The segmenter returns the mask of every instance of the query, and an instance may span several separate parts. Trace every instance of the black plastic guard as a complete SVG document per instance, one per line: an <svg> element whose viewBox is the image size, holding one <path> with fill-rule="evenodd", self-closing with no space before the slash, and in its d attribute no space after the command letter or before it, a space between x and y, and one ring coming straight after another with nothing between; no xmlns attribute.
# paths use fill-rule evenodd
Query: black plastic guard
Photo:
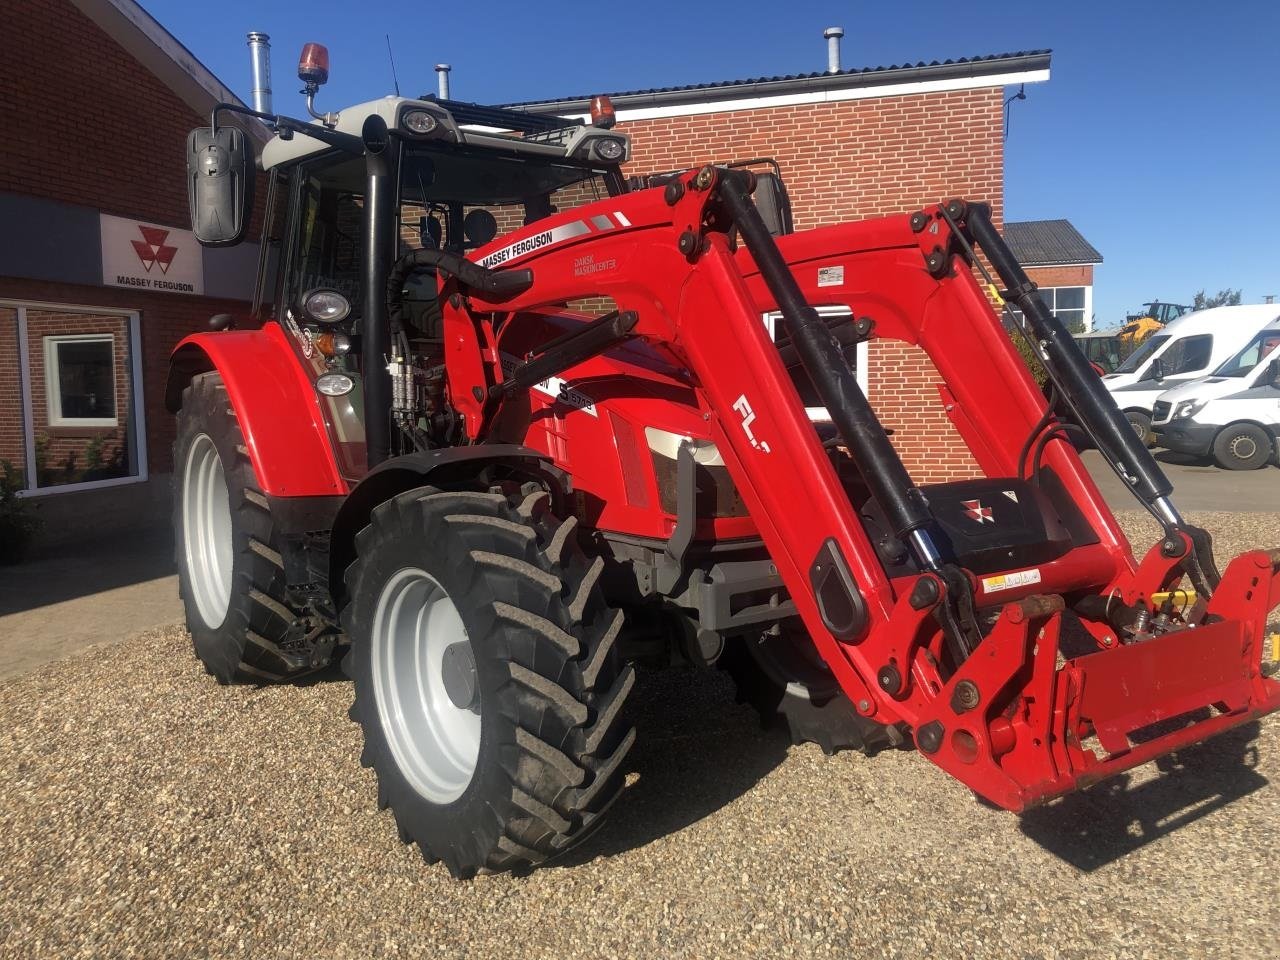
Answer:
<svg viewBox="0 0 1280 960"><path fill-rule="evenodd" d="M836 540L829 537L822 545L809 570L809 578L824 625L838 639L847 641L857 639L865 629L867 617L865 603Z"/></svg>

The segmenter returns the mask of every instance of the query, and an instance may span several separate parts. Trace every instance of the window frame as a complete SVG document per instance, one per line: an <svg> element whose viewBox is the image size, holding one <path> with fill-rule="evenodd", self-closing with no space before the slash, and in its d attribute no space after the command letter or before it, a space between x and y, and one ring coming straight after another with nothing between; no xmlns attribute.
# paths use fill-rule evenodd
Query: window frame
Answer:
<svg viewBox="0 0 1280 960"><path fill-rule="evenodd" d="M21 426L25 450L25 474L27 486L17 494L20 498L47 496L147 482L151 478L147 447L147 429L141 343L140 310L89 304L0 298L0 306L14 308L17 313L19 380ZM36 461L35 430L27 320L27 310L58 311L120 317L128 320L130 395L130 414L132 425L124 424L136 449L136 473L127 476L40 487L33 466Z"/></svg>
<svg viewBox="0 0 1280 960"><path fill-rule="evenodd" d="M115 395L118 386L116 376L116 339L113 333L64 334L48 335L41 338L44 357L45 385L48 424L49 428L92 428L113 429L119 427L119 413ZM106 343L110 345L110 368L113 415L109 417L68 417L63 415L60 361L58 355L60 345L68 343Z"/></svg>

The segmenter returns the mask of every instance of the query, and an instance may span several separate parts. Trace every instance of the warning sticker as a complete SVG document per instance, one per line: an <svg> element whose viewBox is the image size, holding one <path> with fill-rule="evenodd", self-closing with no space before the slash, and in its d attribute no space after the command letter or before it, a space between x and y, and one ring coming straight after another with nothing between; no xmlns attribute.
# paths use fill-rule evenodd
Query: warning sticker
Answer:
<svg viewBox="0 0 1280 960"><path fill-rule="evenodd" d="M840 286L844 284L844 265L820 267L818 271L818 278L817 285L820 287Z"/></svg>
<svg viewBox="0 0 1280 960"><path fill-rule="evenodd" d="M991 593L1041 582L1041 573L1038 568L985 578L981 581L984 592Z"/></svg>

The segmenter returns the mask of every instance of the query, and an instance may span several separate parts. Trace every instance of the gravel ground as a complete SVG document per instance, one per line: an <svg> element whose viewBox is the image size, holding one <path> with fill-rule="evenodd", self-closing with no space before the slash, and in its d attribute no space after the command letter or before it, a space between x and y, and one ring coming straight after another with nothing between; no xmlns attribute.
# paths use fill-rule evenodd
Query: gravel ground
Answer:
<svg viewBox="0 0 1280 960"><path fill-rule="evenodd" d="M568 861L521 878L497 876L459 884L399 843L389 814L376 811L373 776L358 765L358 731L346 718L350 686L336 678L280 689L219 688L196 665L183 630L156 630L0 685L0 957L391 956L598 958L623 957L1256 957L1280 955L1272 905L1280 888L1280 849L1268 841L1280 808L1280 724L1273 717L1183 753L1163 774L1149 766L1021 818L986 807L916 754L826 757L812 747L791 748L732 702L727 682L712 672L645 676L636 698L640 740L628 759L634 781L607 825ZM1212 514L1196 518L1216 533L1222 555L1280 542L1280 515Z"/></svg>

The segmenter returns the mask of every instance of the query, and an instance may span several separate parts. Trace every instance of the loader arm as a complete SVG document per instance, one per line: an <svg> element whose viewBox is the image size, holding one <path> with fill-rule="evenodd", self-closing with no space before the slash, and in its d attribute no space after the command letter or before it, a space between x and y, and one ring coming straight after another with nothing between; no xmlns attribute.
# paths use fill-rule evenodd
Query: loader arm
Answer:
<svg viewBox="0 0 1280 960"><path fill-rule="evenodd" d="M1211 600L1178 630L1128 643L1118 624L1100 617L1087 624L1099 650L1057 664L1065 599L1117 597L1152 614L1152 595L1176 584L1199 549L1167 500L1168 484L1159 470L1113 436L1111 414L1083 382L1072 356L1056 357L1055 330L1046 328L1053 372L1072 388L1085 425L1166 523L1166 536L1136 565L1124 537L1069 442L1047 436L1043 456L1093 531L1086 541L1035 568L974 574L939 552L929 500L911 480L812 306L840 303L873 320L874 334L921 345L939 369L947 412L986 475L1015 478L1026 439L1044 422L1045 403L950 234L959 232L955 208L848 224L773 241L748 203L740 175L705 167L665 186L604 201L539 223L476 252L479 263L530 271L528 289L498 301L446 284L445 330L481 358L495 354L490 319L593 295L611 297L627 318L616 337L639 337L667 351L685 370L721 455L815 644L860 713L879 722L905 724L931 760L992 801L1016 811L1280 707L1280 684L1261 675L1260 652L1269 611L1280 601L1280 553L1251 553L1234 561ZM915 554L917 573L889 577L760 317L780 308L802 359L895 536ZM489 362L490 390L456 398L477 434L501 399L501 365ZM1208 714L1180 729L1136 741L1132 734L1196 711ZM842 284L818 286L819 269L841 267ZM734 252L731 229L745 246Z"/></svg>

